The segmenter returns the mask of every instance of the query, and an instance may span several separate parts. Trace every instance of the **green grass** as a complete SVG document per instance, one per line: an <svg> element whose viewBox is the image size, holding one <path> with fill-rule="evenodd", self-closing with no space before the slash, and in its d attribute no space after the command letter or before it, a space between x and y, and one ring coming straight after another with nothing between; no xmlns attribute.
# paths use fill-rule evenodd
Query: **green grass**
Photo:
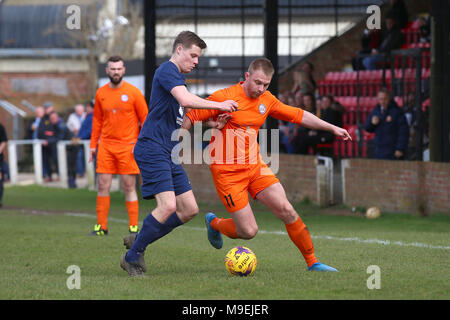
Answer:
<svg viewBox="0 0 450 320"><path fill-rule="evenodd" d="M146 254L148 271L146 278L131 278L119 267L119 259L125 252L121 239L127 232L127 218L123 193L112 193L108 236L99 238L86 236L95 223L95 192L86 190L68 190L29 186L5 188L4 207L0 212L0 235L2 258L0 273L0 299L158 299L283 300L312 299L450 299L450 217L441 215L423 218L402 214L385 214L377 220L368 220L360 216L321 215L323 210L311 204L297 204L296 208L307 225L313 237L316 253L320 260L339 269L339 273L307 273L302 256L286 235L284 225L258 203L252 203L260 231L253 240L236 240L224 239L224 249L214 250L207 241L202 215L211 209L221 216L228 216L221 204L213 205L200 204L200 214L186 225L178 228L149 247ZM232 277L225 272L224 259L227 250L236 245L247 245L257 254L258 266L254 276L246 278ZM65 284L69 276L66 271L71 264L81 268L81 290L69 290ZM381 272L381 289L369 290L366 285L369 275L366 271L369 265L379 265ZM141 201L140 220L155 206L155 201ZM391 244L365 243L357 239L389 240ZM428 247L406 246L412 243L425 243ZM332 236L339 239L329 240L325 236ZM343 238L355 238L352 242Z"/></svg>

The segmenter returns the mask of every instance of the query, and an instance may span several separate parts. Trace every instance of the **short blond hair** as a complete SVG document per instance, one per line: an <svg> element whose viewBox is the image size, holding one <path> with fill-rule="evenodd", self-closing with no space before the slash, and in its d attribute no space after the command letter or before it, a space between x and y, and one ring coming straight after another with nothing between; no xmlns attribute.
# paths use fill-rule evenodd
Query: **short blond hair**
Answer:
<svg viewBox="0 0 450 320"><path fill-rule="evenodd" d="M265 75L267 76L271 76L273 75L275 70L270 60L266 58L257 58L251 62L247 71L251 74L257 70L262 70Z"/></svg>

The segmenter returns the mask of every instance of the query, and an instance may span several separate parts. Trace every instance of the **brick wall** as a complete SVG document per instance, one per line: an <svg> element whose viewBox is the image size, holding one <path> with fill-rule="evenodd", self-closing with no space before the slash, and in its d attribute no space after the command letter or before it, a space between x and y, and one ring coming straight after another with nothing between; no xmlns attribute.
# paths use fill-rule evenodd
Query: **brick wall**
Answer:
<svg viewBox="0 0 450 320"><path fill-rule="evenodd" d="M376 206L383 210L394 212L407 212L424 215L435 213L443 213L450 214L450 163L400 161L392 161L361 159L347 159L342 162L344 172L343 176L344 186L344 203L351 206Z"/></svg>
<svg viewBox="0 0 450 320"><path fill-rule="evenodd" d="M280 154L279 163L279 170L276 175L284 187L288 198L292 203L301 202L306 196L316 204L318 201L317 188L316 157L312 156L307 156ZM204 202L208 203L220 201L214 186L209 168L207 164L197 165L191 164L183 166L191 182L194 194L199 202Z"/></svg>

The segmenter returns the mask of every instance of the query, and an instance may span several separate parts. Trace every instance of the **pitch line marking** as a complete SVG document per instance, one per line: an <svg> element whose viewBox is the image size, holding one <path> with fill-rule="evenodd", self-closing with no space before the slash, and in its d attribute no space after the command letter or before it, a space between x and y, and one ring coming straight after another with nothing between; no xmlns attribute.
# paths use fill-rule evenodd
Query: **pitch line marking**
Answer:
<svg viewBox="0 0 450 320"><path fill-rule="evenodd" d="M401 241L397 241L374 239L364 239L357 237L338 237L327 235L311 235L311 238L316 239L353 242L384 245L394 245L406 247L414 247L432 249L437 249L450 250L450 246L433 245L422 243L417 242L407 243ZM94 215L85 213L73 213L69 212L64 214L68 216L79 217L85 217L93 219L98 218ZM287 235L287 232L283 231L272 231L260 230L257 232L261 234L278 235ZM128 224L128 220L111 217L108 217L109 221L120 223L124 223ZM205 228L189 226L184 225L183 228L187 228L193 230L201 231L205 231Z"/></svg>

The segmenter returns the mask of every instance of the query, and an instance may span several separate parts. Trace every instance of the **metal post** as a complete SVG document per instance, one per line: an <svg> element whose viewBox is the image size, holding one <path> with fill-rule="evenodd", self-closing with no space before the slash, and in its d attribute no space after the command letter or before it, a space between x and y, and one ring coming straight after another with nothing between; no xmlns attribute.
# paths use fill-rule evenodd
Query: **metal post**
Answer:
<svg viewBox="0 0 450 320"><path fill-rule="evenodd" d="M10 180L11 184L17 184L18 182L18 176L17 155L17 145L13 141L9 141L8 144L8 160L10 175Z"/></svg>
<svg viewBox="0 0 450 320"><path fill-rule="evenodd" d="M265 0L264 5L264 53L265 57L271 61L273 65L275 71L270 85L269 90L273 95L278 96L278 0ZM268 117L266 121L268 132L268 141L271 141L270 134L271 129L278 129L278 121L272 117ZM271 152L269 143L267 147L268 152Z"/></svg>
<svg viewBox="0 0 450 320"><path fill-rule="evenodd" d="M145 97L148 105L149 104L151 95L153 76L156 69L157 64L156 57L156 33L155 29L156 23L156 6L155 4L156 0L145 0L144 3L144 34L145 42L144 57L145 89Z"/></svg>
<svg viewBox="0 0 450 320"><path fill-rule="evenodd" d="M57 151L58 169L59 173L60 183L63 188L67 188L68 186L68 182L67 161L67 157L66 148L67 142L65 141L60 141L58 142L57 143Z"/></svg>
<svg viewBox="0 0 450 320"><path fill-rule="evenodd" d="M421 49L418 49L419 53L413 58L417 59L416 66L416 74L415 97L415 102L417 127L415 128L416 132L416 150L417 160L422 161L423 159L423 131L424 115L422 112L422 81L421 77L422 71L422 53Z"/></svg>
<svg viewBox="0 0 450 320"><path fill-rule="evenodd" d="M335 0L334 3L334 9L335 25L335 37L337 38L339 34L338 29L338 0Z"/></svg>
<svg viewBox="0 0 450 320"><path fill-rule="evenodd" d="M450 125L448 120L450 117L450 108L448 108L450 101L448 93L450 92L450 49L448 40L450 35L450 19L448 19L450 12L450 5L447 1L435 0L431 0L431 62L430 95L429 137L430 141L430 160L446 162L450 161Z"/></svg>
<svg viewBox="0 0 450 320"><path fill-rule="evenodd" d="M95 188L95 169L93 163L89 163L90 153L90 140L86 140L82 142L84 150L85 159L84 160L85 162L86 174L88 182L88 186L87 186L89 190L94 190Z"/></svg>
<svg viewBox="0 0 450 320"><path fill-rule="evenodd" d="M242 50L241 57L241 80L245 80L244 75L246 71L246 67L245 54L245 13L244 8L245 10L244 0L241 0L241 6L240 10L241 14L241 46Z"/></svg>
<svg viewBox="0 0 450 320"><path fill-rule="evenodd" d="M33 158L34 168L35 180L36 184L41 185L43 184L43 172L42 167L43 169L42 156L42 141L40 140L33 140Z"/></svg>

